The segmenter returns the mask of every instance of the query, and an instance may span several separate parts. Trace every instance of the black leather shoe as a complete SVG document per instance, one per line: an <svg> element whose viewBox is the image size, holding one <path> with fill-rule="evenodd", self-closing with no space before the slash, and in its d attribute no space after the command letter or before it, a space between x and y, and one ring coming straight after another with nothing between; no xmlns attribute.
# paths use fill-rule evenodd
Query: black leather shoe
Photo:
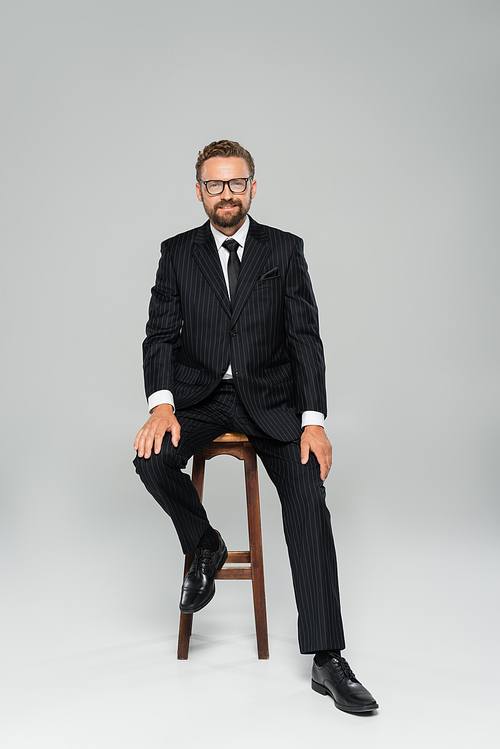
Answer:
<svg viewBox="0 0 500 749"><path fill-rule="evenodd" d="M372 711L378 708L378 704L368 690L357 680L348 663L343 657L332 653L331 658L324 666L319 666L314 658L312 668L312 689L322 695L330 695L333 699L337 708L350 713L360 713Z"/></svg>
<svg viewBox="0 0 500 749"><path fill-rule="evenodd" d="M228 554L226 545L220 536L219 550L215 552L199 547L195 551L195 556L190 568L184 580L181 592L180 609L182 613L195 613L202 609L211 601L215 594L215 582L214 578L216 571L220 570L226 561Z"/></svg>

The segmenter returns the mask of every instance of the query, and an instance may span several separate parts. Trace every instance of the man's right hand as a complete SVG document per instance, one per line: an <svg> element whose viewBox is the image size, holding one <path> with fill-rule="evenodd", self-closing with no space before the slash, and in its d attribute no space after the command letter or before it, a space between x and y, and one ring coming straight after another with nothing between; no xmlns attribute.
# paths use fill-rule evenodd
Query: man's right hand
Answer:
<svg viewBox="0 0 500 749"><path fill-rule="evenodd" d="M135 439L134 448L137 452L139 457L149 458L154 444L154 450L155 454L159 454L164 436L166 432L170 432L172 445L177 448L180 438L181 427L173 411L173 407L168 404L160 404L153 409L150 417L138 433Z"/></svg>

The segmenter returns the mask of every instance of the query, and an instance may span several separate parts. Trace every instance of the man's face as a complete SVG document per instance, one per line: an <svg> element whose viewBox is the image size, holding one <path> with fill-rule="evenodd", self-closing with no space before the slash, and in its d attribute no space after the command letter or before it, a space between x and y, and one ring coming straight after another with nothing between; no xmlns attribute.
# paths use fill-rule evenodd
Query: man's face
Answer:
<svg viewBox="0 0 500 749"><path fill-rule="evenodd" d="M209 195L205 185L196 183L197 198L203 203L205 211L214 227L226 235L231 236L242 226L256 192L256 181L252 180L247 183L247 187L244 193L234 194L230 191L229 186L225 184L223 193L213 196ZM236 157L214 157L207 160L202 166L201 177L202 181L215 180L227 181L234 178L250 177L249 168L244 159Z"/></svg>

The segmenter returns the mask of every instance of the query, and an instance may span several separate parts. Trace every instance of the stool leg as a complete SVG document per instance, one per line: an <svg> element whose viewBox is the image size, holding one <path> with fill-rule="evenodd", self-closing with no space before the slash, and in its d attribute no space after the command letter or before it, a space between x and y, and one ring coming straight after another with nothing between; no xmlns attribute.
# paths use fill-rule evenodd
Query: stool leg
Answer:
<svg viewBox="0 0 500 749"><path fill-rule="evenodd" d="M180 617L178 639L177 660L187 660L188 656L190 640L192 629L193 614L186 614L181 612ZM194 552L189 552L185 557L184 577L186 575L193 560L194 556Z"/></svg>
<svg viewBox="0 0 500 749"><path fill-rule="evenodd" d="M192 624L193 614L189 614L181 613L180 616L178 640L177 659L180 660L187 660L188 658L190 639L192 628Z"/></svg>
<svg viewBox="0 0 500 749"><path fill-rule="evenodd" d="M193 614L186 614L181 612L180 617L178 639L177 660L187 660L188 656L190 640L192 629ZM189 552L185 557L184 576L186 575L193 560L194 556L194 552Z"/></svg>
<svg viewBox="0 0 500 749"><path fill-rule="evenodd" d="M192 476L192 482L200 497L200 503L203 499L203 493L205 469L205 453L204 450L198 453L193 457Z"/></svg>
<svg viewBox="0 0 500 749"><path fill-rule="evenodd" d="M179 660L187 660L189 651L190 638L192 630L193 614L186 614L181 612L179 624L177 658ZM193 457L192 482L200 497L200 502L202 501L205 469L205 459L204 452L202 450ZM188 572L194 558L194 550L185 555L184 578Z"/></svg>
<svg viewBox="0 0 500 749"><path fill-rule="evenodd" d="M252 583L258 656L259 659L269 659L267 621L265 595L260 509L256 455L252 447L247 446L245 450L245 457L244 461L245 469L249 539L252 576Z"/></svg>

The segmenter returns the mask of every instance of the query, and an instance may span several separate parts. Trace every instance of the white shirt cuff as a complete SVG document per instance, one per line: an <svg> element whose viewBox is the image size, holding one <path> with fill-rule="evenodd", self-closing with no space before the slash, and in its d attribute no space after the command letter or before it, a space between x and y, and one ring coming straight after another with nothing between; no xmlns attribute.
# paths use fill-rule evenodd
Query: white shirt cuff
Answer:
<svg viewBox="0 0 500 749"><path fill-rule="evenodd" d="M172 392L168 390L162 390L154 392L148 399L148 406L150 414L152 409L161 404L167 404L172 405L175 413L175 405ZM302 420L301 424L302 428L309 425L317 425L324 428L325 418L321 412L311 411L305 411L302 415Z"/></svg>
<svg viewBox="0 0 500 749"><path fill-rule="evenodd" d="M316 425L320 426L324 428L325 423L325 419L324 415L320 412L312 411L306 411L302 413L302 428L309 425Z"/></svg>
<svg viewBox="0 0 500 749"><path fill-rule="evenodd" d="M167 390L161 390L153 393L148 399L148 406L150 414L152 409L159 405L164 404L168 404L172 406L175 413L175 407L173 395L171 391Z"/></svg>

